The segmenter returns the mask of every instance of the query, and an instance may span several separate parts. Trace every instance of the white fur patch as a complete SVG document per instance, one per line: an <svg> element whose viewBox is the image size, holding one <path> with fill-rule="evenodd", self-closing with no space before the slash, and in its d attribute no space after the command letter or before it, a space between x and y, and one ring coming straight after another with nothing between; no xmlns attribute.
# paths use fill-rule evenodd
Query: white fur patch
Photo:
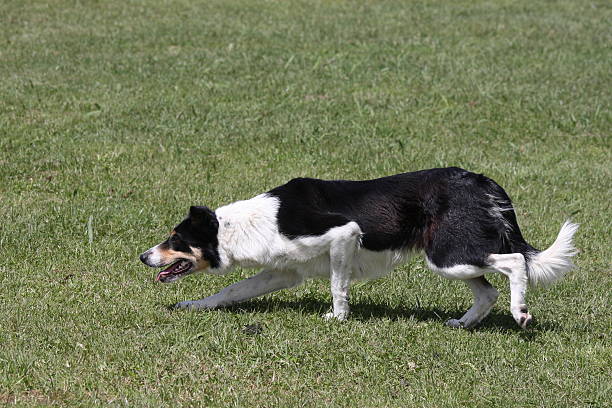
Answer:
<svg viewBox="0 0 612 408"><path fill-rule="evenodd" d="M439 267L432 262L428 257L424 257L429 268L435 273L445 278L453 280L462 280L475 278L483 275L487 272L487 268L482 268L472 265L455 265L451 267Z"/></svg>
<svg viewBox="0 0 612 408"><path fill-rule="evenodd" d="M563 225L554 243L547 249L531 257L528 262L528 276L530 285L538 285L547 286L559 280L569 271L575 267L571 259L578 252L573 245L573 237L578 228L578 224L572 223L568 220Z"/></svg>
<svg viewBox="0 0 612 408"><path fill-rule="evenodd" d="M513 210L512 204L508 201L491 194L485 194L490 200L492 204L492 208L490 209L489 214L494 218L502 222L505 228L506 232L512 230L513 228L503 215L503 212L509 211Z"/></svg>

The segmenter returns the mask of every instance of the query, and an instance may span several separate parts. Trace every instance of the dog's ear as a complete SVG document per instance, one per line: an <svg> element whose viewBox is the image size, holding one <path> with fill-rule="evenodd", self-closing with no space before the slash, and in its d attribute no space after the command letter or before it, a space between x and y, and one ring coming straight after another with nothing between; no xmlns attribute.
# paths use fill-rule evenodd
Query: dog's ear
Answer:
<svg viewBox="0 0 612 408"><path fill-rule="evenodd" d="M209 229L218 229L219 224L215 213L206 206L191 206L189 212L189 217L193 224L199 227Z"/></svg>

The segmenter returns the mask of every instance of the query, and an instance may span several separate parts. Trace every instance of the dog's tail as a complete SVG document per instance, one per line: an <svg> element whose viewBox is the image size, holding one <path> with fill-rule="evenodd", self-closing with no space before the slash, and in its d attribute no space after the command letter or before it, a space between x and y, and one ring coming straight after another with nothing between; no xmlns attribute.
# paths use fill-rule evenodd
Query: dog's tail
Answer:
<svg viewBox="0 0 612 408"><path fill-rule="evenodd" d="M571 258L578 253L573 244L573 237L578 228L578 224L573 223L567 220L562 226L556 239L550 247L543 251L539 251L527 244L522 252L526 259L529 284L533 286L547 286L559 280L568 272L575 267Z"/></svg>
<svg viewBox="0 0 612 408"><path fill-rule="evenodd" d="M578 253L573 244L573 238L579 226L568 220L563 224L557 237L553 244L542 252L526 242L521 232L517 221L515 212L510 199L502 187L493 181L489 179L487 196L491 204L490 212L496 219L502 222L498 224L508 245L506 249L509 253L520 253L525 257L529 284L533 286L547 286L559 280L574 267L571 257Z"/></svg>

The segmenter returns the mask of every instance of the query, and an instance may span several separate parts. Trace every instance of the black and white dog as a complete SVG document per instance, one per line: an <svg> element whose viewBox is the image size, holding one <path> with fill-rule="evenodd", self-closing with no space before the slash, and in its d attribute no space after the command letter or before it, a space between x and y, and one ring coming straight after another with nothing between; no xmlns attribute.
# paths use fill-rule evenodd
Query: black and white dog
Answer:
<svg viewBox="0 0 612 408"><path fill-rule="evenodd" d="M334 309L325 318L346 319L349 313L349 289L350 281L383 276L416 251L423 251L430 270L447 278L464 280L473 292L475 304L458 320L452 319L447 322L448 326L469 328L479 323L491 310L499 294L483 276L487 273L501 273L509 278L511 295L510 310L519 327L526 328L532 318L525 303L527 284L548 284L559 279L574 266L570 259L576 252L571 241L578 227L568 221L562 226L557 238L550 248L540 251L528 244L522 236L510 198L499 185L487 177L458 168L441 168L401 174L365 181L326 180L298 178L248 200L235 202L212 211L206 207L192 206L188 215L172 232L168 239L143 253L140 258L148 267L167 267L156 275L159 282L171 282L197 271L223 275L235 266L264 268L259 274L231 285L218 293L200 300L179 302L177 308L208 309L226 306L282 289L296 286L308 278L330 278Z"/></svg>

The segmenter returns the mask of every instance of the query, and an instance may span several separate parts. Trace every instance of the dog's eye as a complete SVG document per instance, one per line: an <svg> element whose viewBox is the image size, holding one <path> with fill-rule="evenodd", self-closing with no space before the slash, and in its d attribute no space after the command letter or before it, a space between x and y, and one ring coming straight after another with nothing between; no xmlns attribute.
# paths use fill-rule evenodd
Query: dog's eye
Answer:
<svg viewBox="0 0 612 408"><path fill-rule="evenodd" d="M172 243L176 243L180 242L180 238L176 235L178 234L174 234L169 238L169 242Z"/></svg>

